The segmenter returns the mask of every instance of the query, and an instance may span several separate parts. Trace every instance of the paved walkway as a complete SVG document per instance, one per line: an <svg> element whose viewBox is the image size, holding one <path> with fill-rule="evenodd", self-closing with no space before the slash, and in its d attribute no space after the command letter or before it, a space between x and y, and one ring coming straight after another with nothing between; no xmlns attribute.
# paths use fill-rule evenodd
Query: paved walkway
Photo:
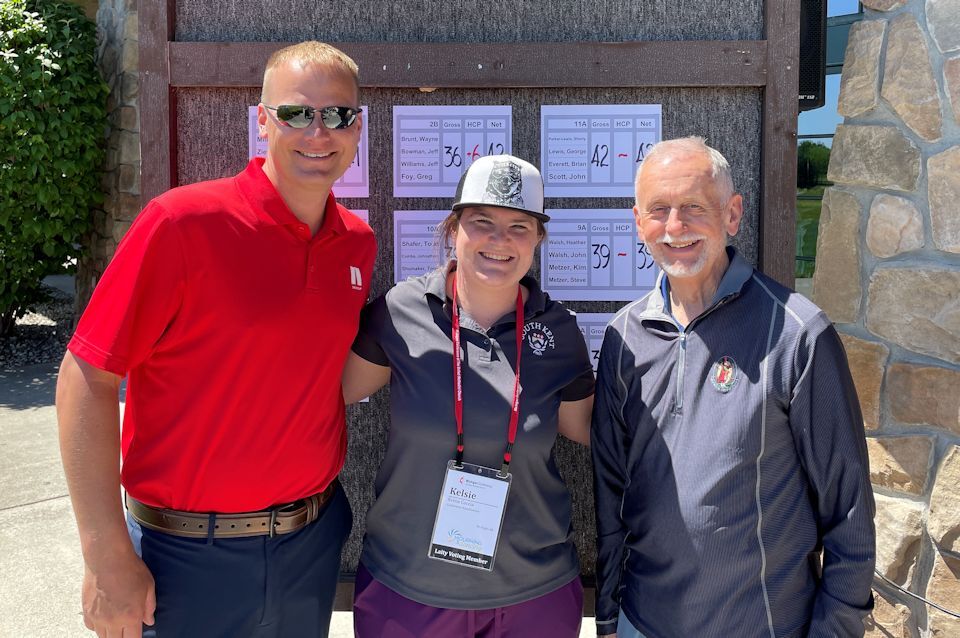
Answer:
<svg viewBox="0 0 960 638"><path fill-rule="evenodd" d="M0 638L90 638L95 635L84 627L80 610L80 587L83 570L78 537L59 456L54 405L56 365L42 365L15 372L0 372L0 530ZM352 637L352 614L337 611L330 634L332 638Z"/></svg>
<svg viewBox="0 0 960 638"><path fill-rule="evenodd" d="M16 372L0 372L0 638L89 638L95 635L83 627L80 609L80 584L83 570L78 537L59 457L54 402L57 365L50 364L30 367ZM352 613L335 612L330 634L332 638L352 637ZM592 618L586 618L581 638L595 637Z"/></svg>

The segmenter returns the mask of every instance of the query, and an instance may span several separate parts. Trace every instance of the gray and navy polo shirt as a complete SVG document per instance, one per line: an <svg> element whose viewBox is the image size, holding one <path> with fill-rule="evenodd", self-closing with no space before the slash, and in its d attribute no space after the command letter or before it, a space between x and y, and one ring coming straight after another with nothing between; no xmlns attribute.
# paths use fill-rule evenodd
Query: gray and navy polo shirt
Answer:
<svg viewBox="0 0 960 638"><path fill-rule="evenodd" d="M406 597L426 605L458 609L492 608L523 602L559 588L580 575L572 537L570 497L552 456L560 403L588 398L594 392L594 379L587 349L572 312L546 295L532 277L520 281L530 292L524 308L524 336L521 354L520 420L510 468L513 478L493 572L486 572L427 558L427 553L447 463L456 453L456 424L454 414L451 307L445 291L447 269L402 282L366 307L353 350L365 360L391 368L390 394L391 418L386 452L375 481L376 500L368 513L361 561L377 580ZM506 444L516 365L516 315L509 312L486 331L461 311L461 354L463 366L464 461L499 469Z"/></svg>
<svg viewBox="0 0 960 638"><path fill-rule="evenodd" d="M870 610L874 556L874 508L861 413L840 338L823 312L803 297L758 272L729 248L731 261L711 305L682 330L667 312L660 283L645 297L619 311L606 330L600 358L592 437L598 529L597 633L615 632L619 609L648 638L722 637L809 638L863 635L862 617Z"/></svg>

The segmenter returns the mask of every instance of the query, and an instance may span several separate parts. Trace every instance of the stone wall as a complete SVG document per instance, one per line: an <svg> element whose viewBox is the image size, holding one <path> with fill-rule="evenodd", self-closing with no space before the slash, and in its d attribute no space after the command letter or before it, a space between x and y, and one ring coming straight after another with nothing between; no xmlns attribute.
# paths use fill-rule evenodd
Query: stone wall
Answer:
<svg viewBox="0 0 960 638"><path fill-rule="evenodd" d="M955 0L863 0L866 18L851 29L837 109L846 119L834 138L828 177L835 185L826 191L823 202L813 296L841 331L862 403L877 504L877 569L888 579L947 608L960 611L960 323L960 3ZM960 621L907 596L877 578L877 608L868 623L868 636L960 636Z"/></svg>
<svg viewBox="0 0 960 638"><path fill-rule="evenodd" d="M79 263L76 280L78 309L82 309L86 304L99 278L113 254L119 240L139 211L140 166L138 92L138 31L136 0L100 0L96 15L99 42L97 56L103 77L109 86L108 111L107 151L103 177L104 204L102 210L94 211L94 228L85 241L87 249Z"/></svg>

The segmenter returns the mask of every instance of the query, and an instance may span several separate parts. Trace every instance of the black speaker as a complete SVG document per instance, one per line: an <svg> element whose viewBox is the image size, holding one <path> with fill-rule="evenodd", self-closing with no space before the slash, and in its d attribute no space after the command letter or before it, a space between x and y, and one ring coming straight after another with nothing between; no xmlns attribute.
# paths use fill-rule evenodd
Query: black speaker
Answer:
<svg viewBox="0 0 960 638"><path fill-rule="evenodd" d="M800 23L799 72L799 111L805 111L822 107L825 101L826 34L827 12L827 0L801 0Z"/></svg>

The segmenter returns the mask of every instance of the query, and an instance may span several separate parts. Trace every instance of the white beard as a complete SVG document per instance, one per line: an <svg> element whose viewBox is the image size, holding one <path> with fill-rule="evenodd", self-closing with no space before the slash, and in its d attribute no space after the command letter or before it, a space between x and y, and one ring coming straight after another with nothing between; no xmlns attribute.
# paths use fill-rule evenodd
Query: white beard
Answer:
<svg viewBox="0 0 960 638"><path fill-rule="evenodd" d="M670 277L681 278L693 277L701 273L704 267L718 259L725 249L726 242L712 241L701 235L685 235L676 237L666 234L655 243L648 246L654 259L662 270ZM689 264L678 261L668 261L662 249L662 244L681 244L686 243L699 240L702 244L699 255L694 263Z"/></svg>

